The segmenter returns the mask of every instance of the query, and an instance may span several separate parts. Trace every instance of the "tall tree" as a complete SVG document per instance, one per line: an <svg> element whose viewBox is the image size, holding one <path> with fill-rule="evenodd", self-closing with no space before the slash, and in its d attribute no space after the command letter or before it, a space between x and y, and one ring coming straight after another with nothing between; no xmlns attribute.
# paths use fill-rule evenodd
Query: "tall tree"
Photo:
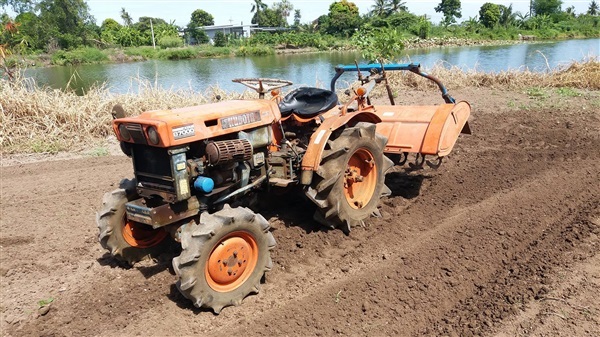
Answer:
<svg viewBox="0 0 600 337"><path fill-rule="evenodd" d="M381 17L385 17L387 14L388 7L386 6L388 5L387 0L375 0L374 4L371 8L371 14Z"/></svg>
<svg viewBox="0 0 600 337"><path fill-rule="evenodd" d="M251 21L252 24L258 23L261 12L268 8L267 4L264 3L260 0L253 0L252 8L251 9L251 13L255 13L254 14Z"/></svg>
<svg viewBox="0 0 600 337"><path fill-rule="evenodd" d="M196 42L200 44L209 42L209 38L205 31L199 27L214 25L214 17L209 13L203 10L199 9L192 12L190 21L187 26L187 32L188 36L192 37Z"/></svg>
<svg viewBox="0 0 600 337"><path fill-rule="evenodd" d="M19 13L30 12L34 10L38 2L39 1L31 0L0 0L0 7L4 8L8 7L13 8L11 9L17 13Z"/></svg>
<svg viewBox="0 0 600 337"><path fill-rule="evenodd" d="M480 21L485 27L490 28L494 27L498 23L500 19L501 13L500 8L497 4L489 3L484 3L481 7L479 13Z"/></svg>
<svg viewBox="0 0 600 337"><path fill-rule="evenodd" d="M390 13L395 13L401 11L407 11L408 9L405 2L400 0L388 0L388 8Z"/></svg>
<svg viewBox="0 0 600 337"><path fill-rule="evenodd" d="M600 9L598 3L594 0L592 0L590 4L588 9L587 14L594 16L598 15Z"/></svg>
<svg viewBox="0 0 600 337"><path fill-rule="evenodd" d="M128 12L126 11L124 7L121 8L120 16L122 19L125 26L131 26L133 22L132 18Z"/></svg>
<svg viewBox="0 0 600 337"><path fill-rule="evenodd" d="M214 25L214 16L209 13L201 9L196 9L198 10L193 11L191 15L190 23L193 23L197 26L209 26Z"/></svg>
<svg viewBox="0 0 600 337"><path fill-rule="evenodd" d="M516 20L516 16L517 14L513 12L513 8L511 3L508 7L507 7L503 5L498 5L500 9L501 14L500 15L499 23L503 26L507 27L514 24Z"/></svg>
<svg viewBox="0 0 600 337"><path fill-rule="evenodd" d="M549 15L559 13L561 12L562 0L533 0L532 5L533 9L533 13L537 16L538 15Z"/></svg>
<svg viewBox="0 0 600 337"><path fill-rule="evenodd" d="M294 25L295 27L299 27L300 25L301 16L301 12L300 9L296 9L294 12Z"/></svg>
<svg viewBox="0 0 600 337"><path fill-rule="evenodd" d="M38 5L40 19L48 29L50 38L57 38L60 47L65 48L71 48L79 46L86 43L90 38L94 38L94 33L91 29L95 26L94 18L90 15L87 3L83 0L42 0Z"/></svg>
<svg viewBox="0 0 600 337"><path fill-rule="evenodd" d="M329 8L329 12L327 16L326 32L331 34L349 37L360 27L361 21L358 7L352 2L345 0L341 0L331 4Z"/></svg>
<svg viewBox="0 0 600 337"><path fill-rule="evenodd" d="M441 0L441 3L434 8L437 13L442 12L444 16L443 23L446 26L456 22L456 18L462 18L461 9L461 4L460 0Z"/></svg>

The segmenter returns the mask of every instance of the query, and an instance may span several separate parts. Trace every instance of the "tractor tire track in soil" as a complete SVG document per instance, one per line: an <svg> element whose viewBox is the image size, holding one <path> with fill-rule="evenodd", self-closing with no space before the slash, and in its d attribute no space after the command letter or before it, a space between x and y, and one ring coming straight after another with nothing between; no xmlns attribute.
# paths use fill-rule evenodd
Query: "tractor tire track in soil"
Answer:
<svg viewBox="0 0 600 337"><path fill-rule="evenodd" d="M123 268L99 247L94 219L104 192L114 189L120 179L132 176L129 159L123 156L15 163L2 167L2 223L0 227L1 331L6 336L63 336L180 335L247 336L410 335L455 336L488 335L514 330L511 324L526 321L529 332L555 316L541 312L526 320L521 317L555 294L586 296L576 291L566 292L559 276L576 264L597 271L600 228L600 115L593 107L600 99L597 91L575 98L558 97L531 111L512 110L505 102L528 103L530 98L520 93L498 94L488 90L470 89L454 95L475 102L471 123L475 135L461 136L453 153L437 171L396 168L385 179L394 195L381 201L382 217L369 219L365 228L354 228L349 236L319 228L312 219L309 202L292 196L270 198L261 212L270 222L278 245L273 252L274 266L258 296L247 297L241 306L225 308L219 316L195 308L177 291L170 259L177 252L167 252L156 261L143 262L130 269ZM554 322L552 334L568 331L570 335L600 335L600 305L597 301L586 306L587 314L565 318L564 327ZM578 279L575 283L595 294L597 282ZM47 314L38 311L38 301L54 299Z"/></svg>

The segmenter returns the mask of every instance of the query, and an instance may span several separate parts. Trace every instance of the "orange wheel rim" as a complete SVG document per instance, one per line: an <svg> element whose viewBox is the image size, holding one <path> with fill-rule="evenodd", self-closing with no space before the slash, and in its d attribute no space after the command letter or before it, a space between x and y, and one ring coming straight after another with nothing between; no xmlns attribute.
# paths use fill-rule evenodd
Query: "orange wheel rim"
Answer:
<svg viewBox="0 0 600 337"><path fill-rule="evenodd" d="M377 169L374 157L371 152L366 149L360 148L352 154L348 162L343 178L344 192L347 201L352 208L356 209L360 209L366 206L371 200L377 184Z"/></svg>
<svg viewBox="0 0 600 337"><path fill-rule="evenodd" d="M123 237L128 244L133 247L142 248L148 248L156 245L160 243L166 237L168 233L163 230L156 230L149 226L144 224L142 224L125 219L125 224L122 230Z"/></svg>
<svg viewBox="0 0 600 337"><path fill-rule="evenodd" d="M208 285L214 290L220 292L227 292L235 290L245 282L250 276L256 267L258 260L258 246L255 239L249 232L237 231L229 234L219 241L210 254L205 269L205 274Z"/></svg>

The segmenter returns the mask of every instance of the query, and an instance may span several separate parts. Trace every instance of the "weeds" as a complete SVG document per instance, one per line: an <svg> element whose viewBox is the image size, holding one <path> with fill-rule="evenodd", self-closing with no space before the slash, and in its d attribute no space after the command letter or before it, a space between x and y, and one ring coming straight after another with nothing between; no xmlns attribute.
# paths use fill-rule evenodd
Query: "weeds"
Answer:
<svg viewBox="0 0 600 337"><path fill-rule="evenodd" d="M549 96L548 92L544 89L539 87L531 87L533 88L528 88L526 92L529 97L530 98L543 100L549 97Z"/></svg>
<svg viewBox="0 0 600 337"><path fill-rule="evenodd" d="M572 88L568 87L560 87L556 89L556 93L561 96L566 97L579 97L582 95L578 91Z"/></svg>
<svg viewBox="0 0 600 337"><path fill-rule="evenodd" d="M39 301L38 300L38 305L40 308L46 306L50 304L54 301L54 298L50 298L46 299L43 299Z"/></svg>

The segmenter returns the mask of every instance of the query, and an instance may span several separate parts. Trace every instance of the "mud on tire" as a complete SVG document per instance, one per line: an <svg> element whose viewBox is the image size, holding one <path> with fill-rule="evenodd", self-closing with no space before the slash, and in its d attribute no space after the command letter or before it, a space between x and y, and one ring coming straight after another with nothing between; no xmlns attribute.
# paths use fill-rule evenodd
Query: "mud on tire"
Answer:
<svg viewBox="0 0 600 337"><path fill-rule="evenodd" d="M376 133L374 124L361 122L352 127L347 127L328 141L322 156L320 166L313 178L311 185L306 189L306 195L318 206L314 216L316 221L330 228L339 228L347 234L353 226L362 225L364 220L376 211L381 196L385 196L391 193L389 189L385 184L385 173L394 163L383 154L387 138Z"/></svg>
<svg viewBox="0 0 600 337"><path fill-rule="evenodd" d="M145 259L155 257L163 251L170 240L167 238L168 233L161 229L154 230L147 225L134 223L127 220L125 212L125 204L129 201L139 198L135 193L136 181L132 180L124 179L120 184L119 188L105 194L103 198L103 204L101 210L96 213L96 220L99 230L99 234L98 238L101 246L109 251L113 257L130 265Z"/></svg>
<svg viewBox="0 0 600 337"><path fill-rule="evenodd" d="M232 208L225 204L225 208L212 214L205 213L201 214L199 224L194 222L184 227L181 233L181 240L182 250L181 255L173 259L173 266L176 273L180 278L176 285L182 294L193 302L196 307L212 309L217 314L226 306L239 305L246 296L252 293L258 293L261 280L264 274L272 268L272 262L269 251L274 248L276 244L267 220L262 216L242 207Z"/></svg>

